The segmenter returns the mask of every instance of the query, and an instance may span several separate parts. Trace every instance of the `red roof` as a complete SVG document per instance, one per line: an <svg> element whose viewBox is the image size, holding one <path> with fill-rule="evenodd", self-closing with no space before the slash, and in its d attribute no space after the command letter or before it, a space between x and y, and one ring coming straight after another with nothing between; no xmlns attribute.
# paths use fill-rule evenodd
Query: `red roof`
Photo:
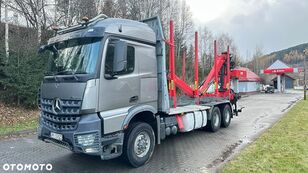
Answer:
<svg viewBox="0 0 308 173"><path fill-rule="evenodd" d="M236 75L235 75L239 80L241 82L247 81L256 82L261 81L261 78L256 74L249 69L244 67L237 67L232 71L235 71Z"/></svg>
<svg viewBox="0 0 308 173"><path fill-rule="evenodd" d="M262 70L261 69L261 73L270 74L276 74L280 75L286 73L296 73L300 72L300 69L296 68L294 68L290 67L283 62L279 60L276 60L271 66L266 69Z"/></svg>

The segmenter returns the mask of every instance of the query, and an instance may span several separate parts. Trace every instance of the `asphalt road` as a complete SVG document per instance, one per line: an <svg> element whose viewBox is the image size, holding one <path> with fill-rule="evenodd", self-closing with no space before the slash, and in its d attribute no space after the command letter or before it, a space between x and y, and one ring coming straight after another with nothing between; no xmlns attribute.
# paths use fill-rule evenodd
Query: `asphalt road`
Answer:
<svg viewBox="0 0 308 173"><path fill-rule="evenodd" d="M178 172L213 172L236 152L240 148L253 140L274 123L279 120L291 105L301 98L300 94L292 93L294 94L263 94L253 95L241 99L240 105L246 107L238 117L233 118L230 126L226 129L220 129L217 133L212 133L199 130L170 137L163 141L161 145L157 145L151 161L145 166L138 168L132 168L121 159L116 159L107 161L103 161L98 157L76 154L51 144L47 144L37 140L35 135L14 139L4 140L0 141L0 172L10 172L3 170L3 165L7 163L20 163L24 164L43 163L49 163L53 165L52 172L62 173L63 172L81 172L85 173L104 172L139 172L143 173Z"/></svg>

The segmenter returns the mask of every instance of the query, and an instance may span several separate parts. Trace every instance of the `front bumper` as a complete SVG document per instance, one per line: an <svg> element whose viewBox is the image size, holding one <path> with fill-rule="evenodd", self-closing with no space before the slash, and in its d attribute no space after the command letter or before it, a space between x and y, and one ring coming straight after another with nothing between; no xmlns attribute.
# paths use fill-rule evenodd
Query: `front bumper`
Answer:
<svg viewBox="0 0 308 173"><path fill-rule="evenodd" d="M101 156L101 158L105 160L117 157L122 154L122 150L124 134L122 132L112 133L114 134L103 135L102 128L102 121L96 113L92 114L82 115L77 123L77 127L73 130L57 130L44 123L44 119L41 115L40 117L38 131L38 138L48 143L52 143L54 144L70 150L77 153L85 153L85 154ZM91 145L86 145L86 146L79 144L77 136L80 135L86 135L88 134L93 134L94 140ZM51 132L63 135L62 136L62 140L58 140L51 138Z"/></svg>

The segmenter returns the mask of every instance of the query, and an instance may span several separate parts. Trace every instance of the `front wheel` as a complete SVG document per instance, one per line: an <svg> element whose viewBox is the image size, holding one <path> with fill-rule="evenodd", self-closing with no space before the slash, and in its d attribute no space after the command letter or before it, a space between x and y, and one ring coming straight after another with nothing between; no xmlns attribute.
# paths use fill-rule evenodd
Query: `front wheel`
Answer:
<svg viewBox="0 0 308 173"><path fill-rule="evenodd" d="M152 128L149 124L141 122L131 124L125 136L124 143L124 151L125 157L128 161L133 167L139 167L147 163L150 159L153 153L155 146L155 137L154 132Z"/></svg>

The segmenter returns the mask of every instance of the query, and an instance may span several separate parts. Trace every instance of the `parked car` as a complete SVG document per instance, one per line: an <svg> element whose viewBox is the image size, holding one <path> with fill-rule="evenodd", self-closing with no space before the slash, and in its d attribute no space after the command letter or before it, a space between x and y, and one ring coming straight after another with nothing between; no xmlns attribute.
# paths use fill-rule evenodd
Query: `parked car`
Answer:
<svg viewBox="0 0 308 173"><path fill-rule="evenodd" d="M275 86L267 85L265 87L265 93L274 93L275 88L273 87Z"/></svg>

